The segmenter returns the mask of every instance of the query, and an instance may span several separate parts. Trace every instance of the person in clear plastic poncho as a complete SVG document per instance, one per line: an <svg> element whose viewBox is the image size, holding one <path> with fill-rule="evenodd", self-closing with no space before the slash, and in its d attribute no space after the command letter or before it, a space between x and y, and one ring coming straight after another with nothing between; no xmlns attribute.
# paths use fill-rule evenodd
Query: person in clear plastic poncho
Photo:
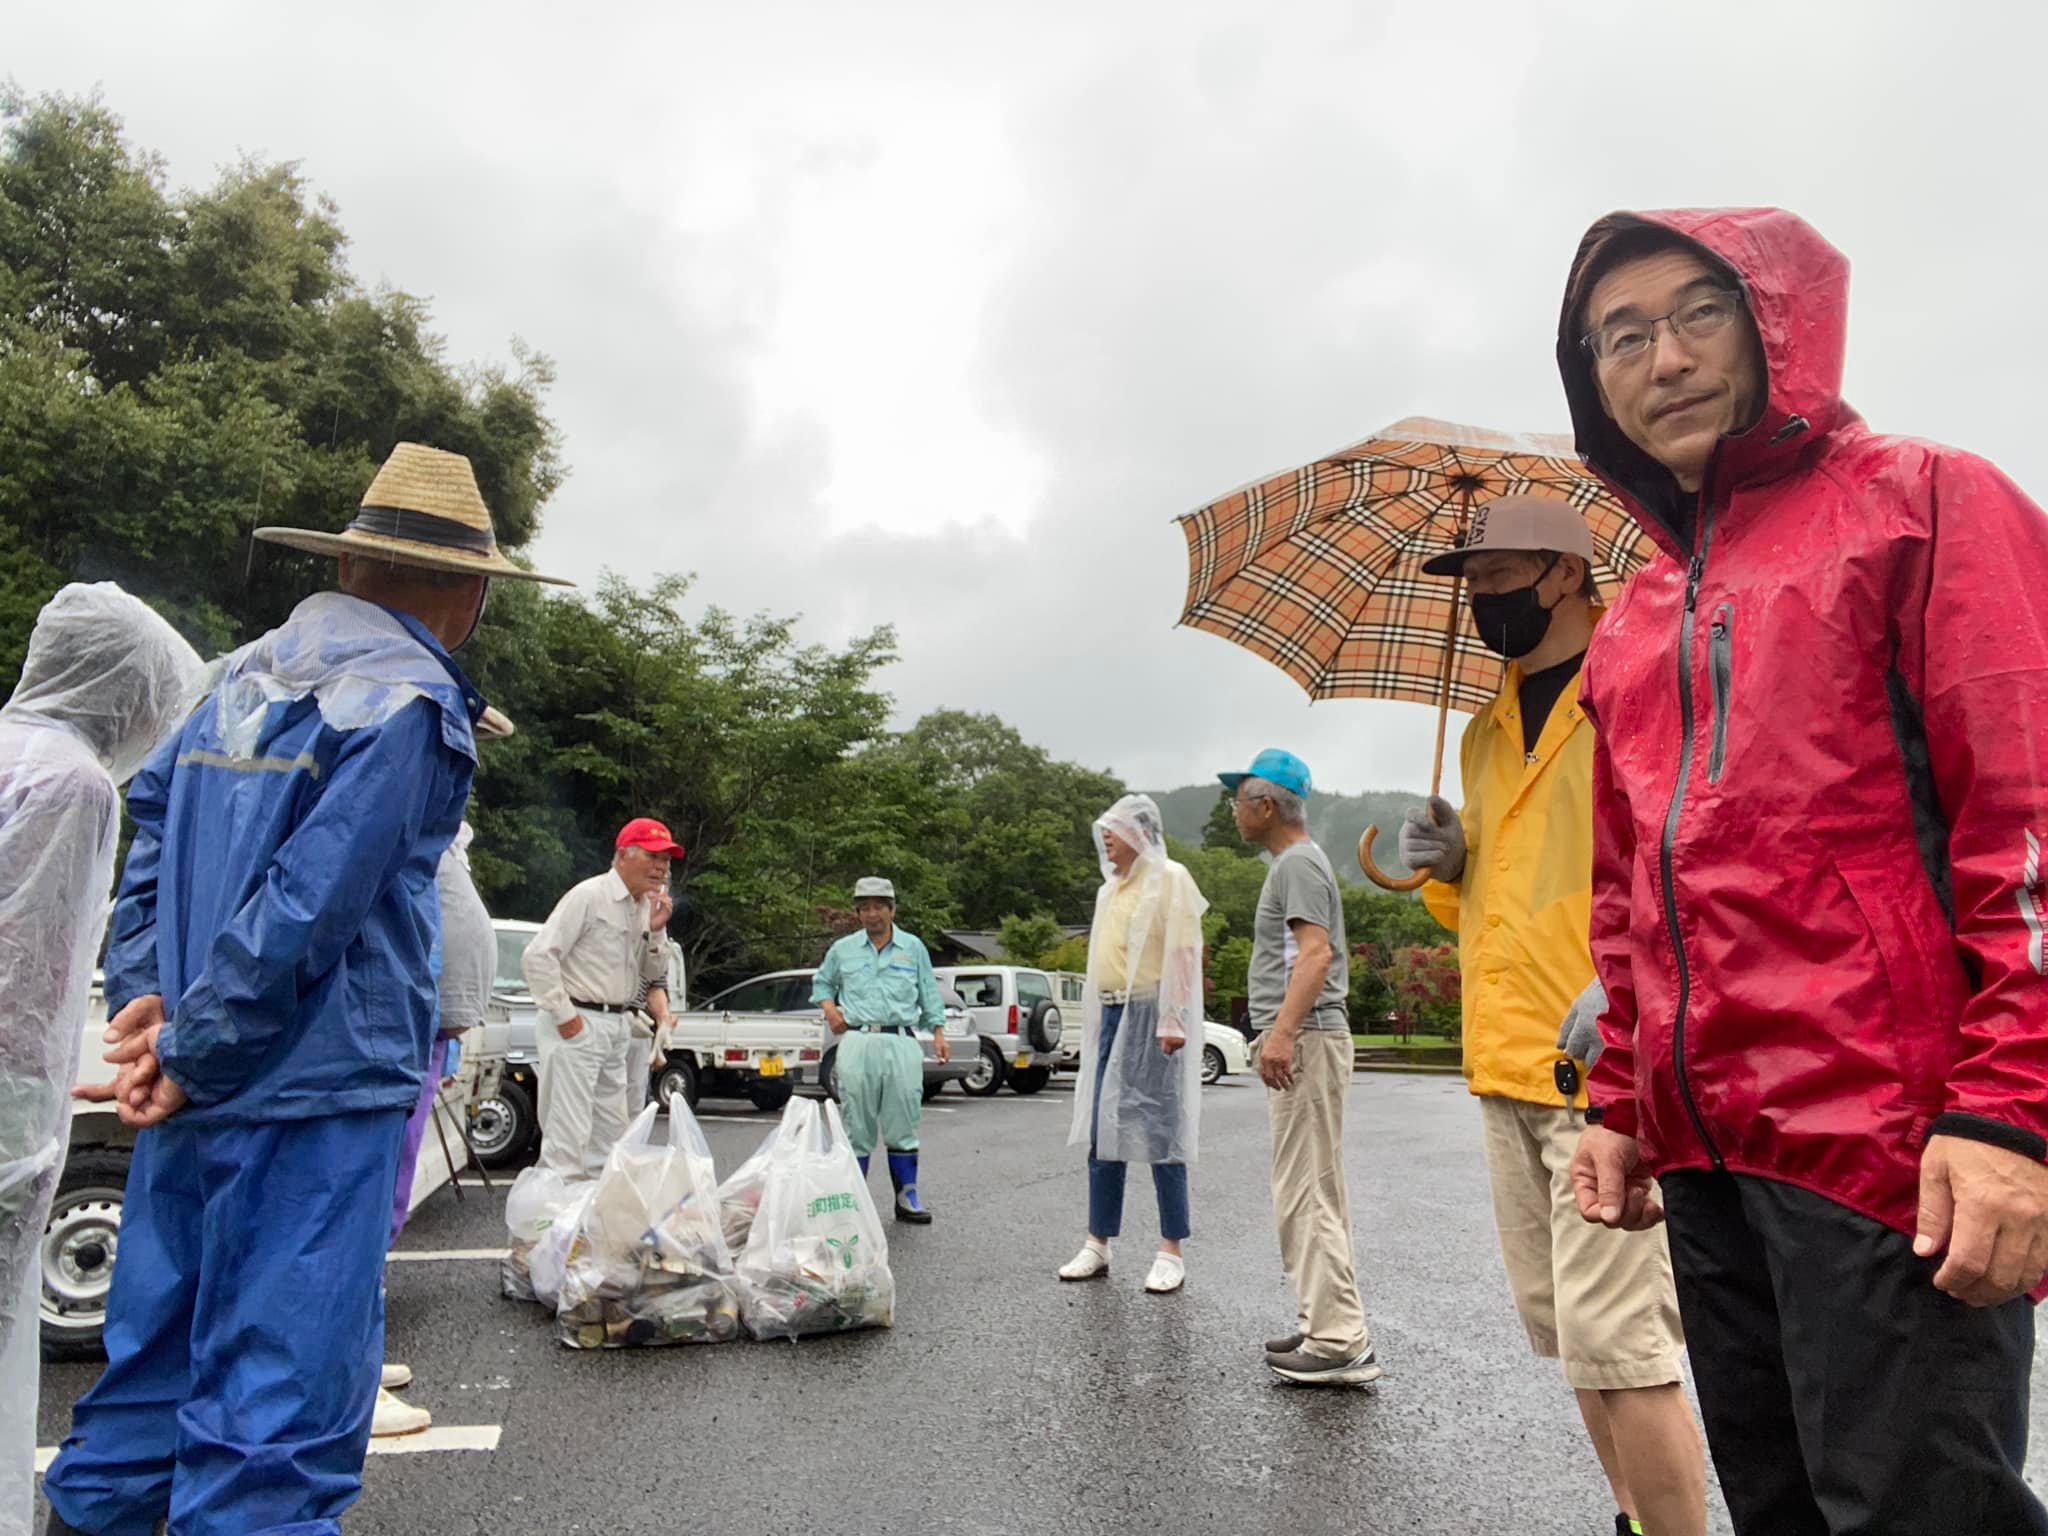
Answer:
<svg viewBox="0 0 2048 1536"><path fill-rule="evenodd" d="M1163 1244L1146 1279L1146 1290L1163 1293L1179 1290L1186 1274L1180 1246L1190 1232L1188 1168L1196 1156L1203 1026L1202 915L1208 906L1187 869L1167 857L1160 810L1148 796L1124 796L1095 822L1094 836L1106 880L1098 894L1089 948L1081 1074L1069 1143L1089 1145L1089 1231L1085 1246L1059 1273L1063 1280L1088 1280L1108 1272L1111 1240L1120 1233L1126 1169L1132 1161L1152 1165Z"/></svg>
<svg viewBox="0 0 2048 1536"><path fill-rule="evenodd" d="M112 583L66 585L42 611L33 630L19 683L0 714L0 1533L27 1532L32 1515L34 1435L39 1373L40 1240L62 1168L73 1080L94 965L109 903L119 816L118 784L127 780L197 698L201 659L159 615Z"/></svg>

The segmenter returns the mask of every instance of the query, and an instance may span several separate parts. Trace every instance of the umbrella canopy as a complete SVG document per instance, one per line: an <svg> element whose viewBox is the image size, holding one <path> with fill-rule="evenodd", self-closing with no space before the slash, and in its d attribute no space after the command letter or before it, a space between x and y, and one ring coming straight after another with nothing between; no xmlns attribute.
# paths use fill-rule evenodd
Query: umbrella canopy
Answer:
<svg viewBox="0 0 2048 1536"><path fill-rule="evenodd" d="M1462 609L1459 582L1422 573L1423 562L1458 545L1473 507L1510 495L1555 496L1579 509L1594 537L1596 577L1607 597L1654 552L1645 537L1577 456L1569 437L1505 434L1423 418L1410 418L1346 449L1238 489L1179 519L1188 544L1189 586L1181 622L1232 641L1279 666L1315 699L1365 697L1482 709L1499 689L1503 663L1480 643ZM1455 646L1446 697L1446 646Z"/></svg>

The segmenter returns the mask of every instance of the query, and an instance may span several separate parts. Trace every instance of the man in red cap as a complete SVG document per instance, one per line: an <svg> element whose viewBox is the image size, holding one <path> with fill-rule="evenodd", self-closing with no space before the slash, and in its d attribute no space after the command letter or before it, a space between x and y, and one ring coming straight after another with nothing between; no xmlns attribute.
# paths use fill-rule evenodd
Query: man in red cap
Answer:
<svg viewBox="0 0 2048 1536"><path fill-rule="evenodd" d="M612 867L567 892L524 953L523 970L539 1012L539 1111L543 1135L541 1165L568 1177L596 1177L626 1124L627 1082L636 1001L646 986L646 1008L658 1017L666 1014L667 942L665 927L674 907L667 886L671 859L685 855L661 821L636 817L618 833Z"/></svg>

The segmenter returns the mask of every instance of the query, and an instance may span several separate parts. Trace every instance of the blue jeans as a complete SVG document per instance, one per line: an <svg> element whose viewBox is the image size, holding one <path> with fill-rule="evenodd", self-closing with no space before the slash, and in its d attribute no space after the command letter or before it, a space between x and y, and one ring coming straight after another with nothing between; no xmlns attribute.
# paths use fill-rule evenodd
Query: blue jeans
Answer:
<svg viewBox="0 0 2048 1536"><path fill-rule="evenodd" d="M357 1497L381 1362L383 1321L380 1289L399 1151L408 1112L394 1109L258 1124L208 1124L176 1116L136 1138L105 1332L108 1367L74 1409L71 1432L44 1483L48 1500L69 1525L106 1536L146 1536L162 1518L183 1536L337 1536L340 1515Z"/></svg>
<svg viewBox="0 0 2048 1536"><path fill-rule="evenodd" d="M1089 1231L1092 1236L1109 1239L1120 1235L1125 1192L1127 1163L1102 1160L1096 1156L1092 1129L1099 1122L1101 1099L1106 1070L1125 1011L1121 1004L1104 1007L1091 1113L1091 1143L1088 1163L1089 1185ZM1184 1241L1190 1234L1190 1204L1187 1166L1181 1163L1155 1163L1152 1169L1163 1241Z"/></svg>

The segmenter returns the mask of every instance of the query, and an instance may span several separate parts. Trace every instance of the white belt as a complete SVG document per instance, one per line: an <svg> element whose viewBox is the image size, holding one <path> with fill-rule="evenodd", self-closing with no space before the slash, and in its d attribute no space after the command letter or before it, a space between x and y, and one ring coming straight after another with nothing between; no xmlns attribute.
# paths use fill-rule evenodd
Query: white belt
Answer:
<svg viewBox="0 0 2048 1536"><path fill-rule="evenodd" d="M1099 1000L1105 1005L1123 1005L1128 1003L1134 995L1131 990L1104 991L1098 992Z"/></svg>

